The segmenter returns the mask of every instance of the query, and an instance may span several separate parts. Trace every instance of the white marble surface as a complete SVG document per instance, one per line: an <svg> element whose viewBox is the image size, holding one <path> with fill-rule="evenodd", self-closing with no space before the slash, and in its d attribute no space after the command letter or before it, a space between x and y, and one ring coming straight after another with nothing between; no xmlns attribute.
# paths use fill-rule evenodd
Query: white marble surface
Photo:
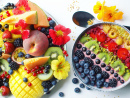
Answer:
<svg viewBox="0 0 130 98"><path fill-rule="evenodd" d="M75 41L75 40L78 36L85 28L82 28L75 25L72 21L72 17L73 13L77 10L76 6L81 8L79 10L83 11L87 11L93 14L94 16L93 10L93 6L96 2L98 0L76 0L80 3L74 3L75 7L74 9L70 9L70 5L72 5L73 1L77 1L75 0L30 0L32 1L39 5L39 6L47 11L61 24L72 29L72 33L70 34L71 40L67 45L67 50L69 54L69 57L66 59L70 62L71 66L71 70L69 74L69 77L65 80L60 81L52 91L49 95L44 95L43 98L60 98L58 94L60 93L58 92L64 92L65 96L62 98L130 98L130 85L128 85L125 87L119 90L111 92L101 92L93 90L91 90L89 91L84 88L85 89L81 89L81 93L78 94L74 92L74 88L77 87L79 87L79 84L76 84L76 85L72 83L72 78L74 78L75 77L73 71L71 60L72 48ZM130 0L106 0L106 4L111 6L112 5L116 5L118 9L124 12L123 20L117 21L115 22L123 25L129 25L130 27L130 10L129 12L130 6ZM5 4L8 2L17 2L17 0L0 0L0 5ZM13 98L13 96L9 96L11 97L6 97L9 98ZM102 1L104 0L99 0ZM69 7L69 11L68 10ZM1 98L1 95L0 97Z"/></svg>

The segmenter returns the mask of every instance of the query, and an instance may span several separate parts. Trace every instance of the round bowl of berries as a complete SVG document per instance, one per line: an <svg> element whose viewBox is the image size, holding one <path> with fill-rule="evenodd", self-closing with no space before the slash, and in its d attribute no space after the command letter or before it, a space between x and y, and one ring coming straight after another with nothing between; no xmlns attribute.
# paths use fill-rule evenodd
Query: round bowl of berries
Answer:
<svg viewBox="0 0 130 98"><path fill-rule="evenodd" d="M72 52L72 57L73 67L74 71L80 80L90 88L95 89L101 91L112 91L117 90L127 85L130 81L130 57L129 59L130 51L130 31L125 27L118 24L106 22L102 23L98 23L93 25L89 27L80 34L75 43Z"/></svg>

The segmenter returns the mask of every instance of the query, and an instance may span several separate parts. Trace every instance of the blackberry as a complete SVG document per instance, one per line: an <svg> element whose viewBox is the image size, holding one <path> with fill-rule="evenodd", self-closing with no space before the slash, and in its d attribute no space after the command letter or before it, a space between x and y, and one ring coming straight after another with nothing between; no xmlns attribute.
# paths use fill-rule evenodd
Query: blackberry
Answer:
<svg viewBox="0 0 130 98"><path fill-rule="evenodd" d="M95 72L97 74L102 72L102 70L98 65L94 65L92 68Z"/></svg>
<svg viewBox="0 0 130 98"><path fill-rule="evenodd" d="M85 63L89 63L91 67L92 66L94 65L94 63L90 58L86 57L84 59Z"/></svg>
<svg viewBox="0 0 130 98"><path fill-rule="evenodd" d="M80 50L78 50L74 53L76 54L74 55L79 57L79 59L83 59L84 57L84 55L82 51Z"/></svg>
<svg viewBox="0 0 130 98"><path fill-rule="evenodd" d="M15 39L14 44L15 47L22 47L23 45L23 40L19 38L17 39Z"/></svg>
<svg viewBox="0 0 130 98"><path fill-rule="evenodd" d="M44 81L43 80L42 85L44 88L48 88L48 89L52 87L52 85L51 81Z"/></svg>
<svg viewBox="0 0 130 98"><path fill-rule="evenodd" d="M0 87L3 86L3 80L4 79L0 78Z"/></svg>
<svg viewBox="0 0 130 98"><path fill-rule="evenodd" d="M109 79L109 86L112 87L116 87L117 85L117 81L114 77L113 79Z"/></svg>
<svg viewBox="0 0 130 98"><path fill-rule="evenodd" d="M9 66L12 70L16 70L20 67L19 66L16 62L12 61L11 62L9 65Z"/></svg>
<svg viewBox="0 0 130 98"><path fill-rule="evenodd" d="M109 74L105 71L103 71L102 74L103 78L108 79L109 78Z"/></svg>

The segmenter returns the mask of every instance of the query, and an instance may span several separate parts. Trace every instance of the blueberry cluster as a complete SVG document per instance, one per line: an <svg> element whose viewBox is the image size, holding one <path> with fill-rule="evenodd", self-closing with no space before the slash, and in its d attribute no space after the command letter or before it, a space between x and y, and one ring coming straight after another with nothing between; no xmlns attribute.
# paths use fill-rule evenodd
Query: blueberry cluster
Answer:
<svg viewBox="0 0 130 98"><path fill-rule="evenodd" d="M6 24L2 26L2 24L0 24L0 29L3 33L5 30L5 29L9 28L9 24ZM0 10L1 12L1 8Z"/></svg>
<svg viewBox="0 0 130 98"><path fill-rule="evenodd" d="M16 8L17 7L13 4L15 3L8 3L4 6L4 10L7 10Z"/></svg>
<svg viewBox="0 0 130 98"><path fill-rule="evenodd" d="M9 79L5 77L3 78L4 79L0 78L0 87L3 86L9 87L9 82L8 84L9 80Z"/></svg>
<svg viewBox="0 0 130 98"><path fill-rule="evenodd" d="M45 73L49 73L49 71L51 67L50 65L46 65L44 71Z"/></svg>

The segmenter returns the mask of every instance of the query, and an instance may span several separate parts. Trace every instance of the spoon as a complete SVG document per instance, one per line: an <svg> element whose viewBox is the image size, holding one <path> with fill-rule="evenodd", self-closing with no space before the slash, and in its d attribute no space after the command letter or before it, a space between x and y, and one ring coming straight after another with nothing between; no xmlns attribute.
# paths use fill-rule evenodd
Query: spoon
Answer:
<svg viewBox="0 0 130 98"><path fill-rule="evenodd" d="M72 19L75 24L81 27L87 27L88 25L88 21L91 20L97 21L99 20L95 20L97 19L91 14L87 12L83 11L78 11L74 13ZM126 28L130 30L130 26L125 26Z"/></svg>

